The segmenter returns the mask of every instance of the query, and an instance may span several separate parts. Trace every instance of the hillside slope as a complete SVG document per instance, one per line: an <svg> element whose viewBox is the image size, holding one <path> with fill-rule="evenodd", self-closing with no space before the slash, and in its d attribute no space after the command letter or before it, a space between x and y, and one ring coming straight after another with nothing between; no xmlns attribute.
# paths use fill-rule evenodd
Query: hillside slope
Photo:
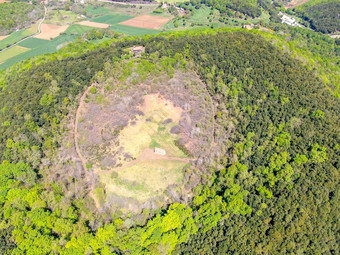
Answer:
<svg viewBox="0 0 340 255"><path fill-rule="evenodd" d="M0 166L0 241L1 253L20 253L43 254L49 253L72 254L96 253L101 254L183 254L194 253L209 254L266 253L273 254L290 253L333 254L338 250L337 223L339 216L339 131L340 102L314 70L310 70L300 61L275 46L273 38L269 40L260 34L238 31L203 30L196 32L131 38L111 41L98 47L90 46L86 43L68 46L58 53L22 63L2 72L0 80L0 133L0 157L3 162ZM182 72L196 72L208 90L216 108L213 133L215 145L221 144L216 153L202 163L198 160L201 170L191 168L189 174L199 176L199 183L188 183L194 186L192 200L182 200L159 209L144 209L139 215L117 210L106 202L98 209L89 194L90 186L82 172L66 170L78 163L71 156L66 163L59 162L59 151L66 153L71 146L62 142L70 128L69 124L78 106L78 101L84 90L93 83L103 83L111 92L126 79L135 84L141 83L159 71L170 81L179 68ZM146 51L140 58L132 59L128 48L142 44ZM143 63L139 68L132 69L134 62ZM122 68L124 63L131 68Z"/></svg>

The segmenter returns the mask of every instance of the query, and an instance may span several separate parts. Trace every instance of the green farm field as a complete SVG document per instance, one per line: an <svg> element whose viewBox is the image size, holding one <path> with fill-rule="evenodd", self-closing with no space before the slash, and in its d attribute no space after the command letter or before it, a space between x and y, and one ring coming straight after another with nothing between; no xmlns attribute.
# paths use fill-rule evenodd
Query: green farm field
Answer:
<svg viewBox="0 0 340 255"><path fill-rule="evenodd" d="M28 36L35 34L37 31L38 24L36 24L25 30L21 30L14 32L7 37L2 40L0 40L0 49L2 49L6 47L8 45L10 45Z"/></svg>
<svg viewBox="0 0 340 255"><path fill-rule="evenodd" d="M101 23L114 25L119 23L130 19L134 17L133 16L118 14L109 14L107 15L91 19L91 21Z"/></svg>
<svg viewBox="0 0 340 255"><path fill-rule="evenodd" d="M74 24L70 26L69 26L64 33L68 35L77 35L79 36L83 34L88 31L95 29L96 29L96 28L88 26L86 26L78 24Z"/></svg>
<svg viewBox="0 0 340 255"><path fill-rule="evenodd" d="M86 12L88 15L95 16L100 16L104 14L112 12L112 10L107 8L101 7L102 6L97 7L90 5L89 4L86 8Z"/></svg>
<svg viewBox="0 0 340 255"><path fill-rule="evenodd" d="M150 29L140 28L129 26L117 24L109 27L111 29L119 33L124 33L124 34L133 36L138 35L155 34L157 34L161 32L160 30L156 30Z"/></svg>
<svg viewBox="0 0 340 255"><path fill-rule="evenodd" d="M0 63L2 63L11 58L29 50L29 49L19 46L15 46L11 48L4 51L0 52Z"/></svg>
<svg viewBox="0 0 340 255"><path fill-rule="evenodd" d="M22 53L13 57L0 65L0 70L5 69L13 65L14 64L27 59L33 57L43 54L49 53L53 53L54 52L60 47L74 41L78 38L78 35L61 35L51 40L44 44L42 44L38 47L28 51Z"/></svg>
<svg viewBox="0 0 340 255"><path fill-rule="evenodd" d="M46 40L32 37L28 39L23 41L24 42L19 43L19 47L20 46L32 49L39 47L47 43L49 43L49 40Z"/></svg>

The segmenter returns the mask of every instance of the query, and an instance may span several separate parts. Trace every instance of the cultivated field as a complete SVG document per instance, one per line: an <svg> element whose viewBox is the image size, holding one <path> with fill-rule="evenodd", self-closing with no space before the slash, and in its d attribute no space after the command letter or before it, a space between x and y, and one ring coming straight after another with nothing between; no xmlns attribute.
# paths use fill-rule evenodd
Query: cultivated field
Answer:
<svg viewBox="0 0 340 255"><path fill-rule="evenodd" d="M8 45L10 45L26 37L34 34L37 33L38 23L37 23L28 28L28 29L16 31L7 36L3 37L1 41L0 39L0 49L2 49L6 47Z"/></svg>
<svg viewBox="0 0 340 255"><path fill-rule="evenodd" d="M99 22L85 21L81 21L83 22L79 22L76 24L87 26L99 28L107 28L111 25L110 24L98 23Z"/></svg>
<svg viewBox="0 0 340 255"><path fill-rule="evenodd" d="M29 50L30 49L19 46L15 46L2 52L0 52L0 63L2 63L9 59L13 57Z"/></svg>
<svg viewBox="0 0 340 255"><path fill-rule="evenodd" d="M119 23L130 19L134 17L132 16L121 14L108 14L103 16L91 19L91 21L101 23L114 25Z"/></svg>
<svg viewBox="0 0 340 255"><path fill-rule="evenodd" d="M110 29L119 33L123 33L127 35L133 35L131 36L137 35L156 34L160 33L162 31L160 30L150 29L135 27L125 25L118 24L110 26Z"/></svg>
<svg viewBox="0 0 340 255"><path fill-rule="evenodd" d="M68 25L62 26L57 25L53 24L42 24L41 27L41 33L38 35L34 37L36 38L49 40L58 36L68 28Z"/></svg>
<svg viewBox="0 0 340 255"><path fill-rule="evenodd" d="M20 46L32 49L39 47L49 42L49 40L40 39L32 37L28 39L23 41L20 44L19 42L19 46Z"/></svg>
<svg viewBox="0 0 340 255"><path fill-rule="evenodd" d="M163 17L151 15L141 15L126 21L120 23L120 24L130 26L142 28L153 29L159 29L165 24L169 22L172 18Z"/></svg>
<svg viewBox="0 0 340 255"><path fill-rule="evenodd" d="M73 42L77 37L78 39L78 35L61 35L57 37L44 43L43 44L44 40L41 40L34 49L24 52L7 60L4 64L0 64L0 70L3 69L7 68L13 65L14 64L32 57L47 53L52 53L56 51L59 46L60 49L60 46L65 45L68 43ZM29 44L33 43L29 40ZM20 45L25 45L21 43L20 43Z"/></svg>

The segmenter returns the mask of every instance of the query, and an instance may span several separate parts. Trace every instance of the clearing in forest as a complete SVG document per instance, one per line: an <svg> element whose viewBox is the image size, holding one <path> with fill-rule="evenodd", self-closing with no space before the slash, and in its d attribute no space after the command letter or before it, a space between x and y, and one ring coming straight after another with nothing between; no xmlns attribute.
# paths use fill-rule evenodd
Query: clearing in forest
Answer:
<svg viewBox="0 0 340 255"><path fill-rule="evenodd" d="M151 29L159 29L165 24L169 22L172 18L156 16L152 15L142 15L120 23L122 25L132 26L135 27Z"/></svg>
<svg viewBox="0 0 340 255"><path fill-rule="evenodd" d="M190 190L198 183L199 175L189 170L198 159L210 155L214 125L212 119L212 104L206 91L204 85L194 73L177 72L171 80L167 75L159 75L139 84L134 84L130 78L125 82L118 84L112 84L111 93L108 85L96 85L97 89L93 88L86 95L85 102L78 111L79 119L77 126L77 140L79 151L87 169L91 186L104 192L97 192L100 196L96 200L130 210L137 211L143 208L157 208L168 201L179 201L181 194L188 195ZM137 71L142 67L136 65Z"/></svg>
<svg viewBox="0 0 340 255"><path fill-rule="evenodd" d="M41 33L35 36L35 38L44 39L49 40L54 38L58 36L65 31L68 27L68 25L61 26L53 24L46 24L42 23L40 29L41 29Z"/></svg>
<svg viewBox="0 0 340 255"><path fill-rule="evenodd" d="M143 103L137 107L139 114L132 120L130 120L128 125L120 131L117 143L111 145L110 150L114 154L121 150L121 157L116 157L115 167L110 167L108 171L103 172L99 166L94 166L95 173L99 174L101 182L105 185L107 192L120 196L127 196L135 199L142 203L147 201L150 197L159 195L163 193L169 185L179 183L183 178L182 168L191 161L189 157L175 144L180 136L171 132L179 123L183 109L174 106L172 102L163 98L158 94L150 94L143 97ZM160 155L155 153L154 148L161 148L165 150L166 155Z"/></svg>

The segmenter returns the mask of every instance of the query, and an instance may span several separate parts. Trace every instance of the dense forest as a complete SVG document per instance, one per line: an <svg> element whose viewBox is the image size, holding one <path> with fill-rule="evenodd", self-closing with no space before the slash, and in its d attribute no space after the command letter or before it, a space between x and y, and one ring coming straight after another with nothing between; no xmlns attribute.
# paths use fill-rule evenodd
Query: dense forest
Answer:
<svg viewBox="0 0 340 255"><path fill-rule="evenodd" d="M279 42L286 43L287 38L258 32L207 30L152 36L116 39L98 46L92 46L86 41L66 46L61 52L24 62L2 72L0 78L0 160L0 254L46 254L50 253L73 254L249 254L257 253L278 254L335 254L338 249L339 187L339 131L340 102L334 91L336 84L327 84L322 77L336 61L339 48L335 43L301 32L297 28L289 37L290 43L284 52ZM54 176L51 172L55 163L60 140L67 127L65 123L68 115L74 113L79 95L93 82L111 78L115 69L126 57L126 48L141 44L146 48L141 60L164 67L168 73L177 68L195 71L206 84L210 94L217 106L215 139L227 136L227 141L194 190L195 196L189 204L176 203L155 211L145 210L138 216L94 209L93 202L87 195L88 188L82 176ZM320 55L320 73L298 59ZM305 47L293 44L302 41L313 50L310 56L303 55ZM143 77L153 70L143 70ZM293 56L294 50L302 55Z"/></svg>
<svg viewBox="0 0 340 255"><path fill-rule="evenodd" d="M309 22L312 29L319 32L326 33L331 33L335 32L340 31L340 19L339 15L340 11L340 1L327 0L329 1L310 1L312 2L305 5L299 6L296 10L301 16L304 19Z"/></svg>
<svg viewBox="0 0 340 255"><path fill-rule="evenodd" d="M15 30L29 27L30 25L35 23L39 19L43 17L43 10L42 6L38 5L34 5L22 2L17 2L15 3L0 3L0 35L6 35Z"/></svg>

